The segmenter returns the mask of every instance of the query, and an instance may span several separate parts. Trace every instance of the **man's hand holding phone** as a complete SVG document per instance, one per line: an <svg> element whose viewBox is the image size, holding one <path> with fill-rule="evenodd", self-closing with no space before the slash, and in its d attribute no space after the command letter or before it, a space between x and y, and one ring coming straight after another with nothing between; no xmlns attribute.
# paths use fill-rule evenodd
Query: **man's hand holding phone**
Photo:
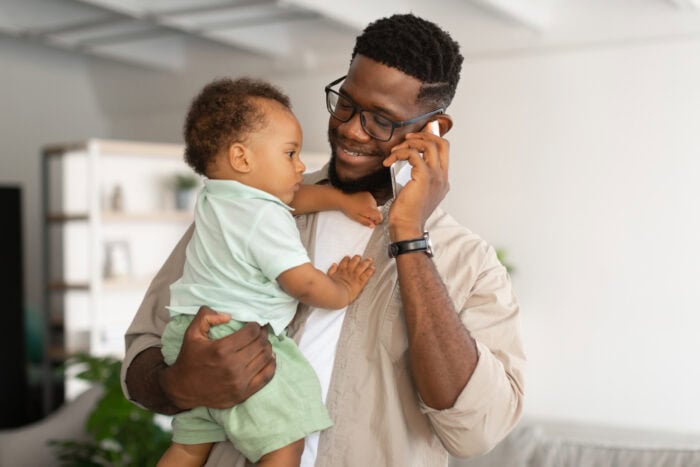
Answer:
<svg viewBox="0 0 700 467"><path fill-rule="evenodd" d="M389 227L392 241L397 241L421 237L426 220L443 199L449 189L448 173L449 155L449 143L439 135L439 123L435 120L428 123L421 132L407 134L405 140L393 148L390 156L385 159L383 163L386 167L398 163L392 170L392 183L399 189L389 213ZM401 164L407 165L402 169Z"/></svg>

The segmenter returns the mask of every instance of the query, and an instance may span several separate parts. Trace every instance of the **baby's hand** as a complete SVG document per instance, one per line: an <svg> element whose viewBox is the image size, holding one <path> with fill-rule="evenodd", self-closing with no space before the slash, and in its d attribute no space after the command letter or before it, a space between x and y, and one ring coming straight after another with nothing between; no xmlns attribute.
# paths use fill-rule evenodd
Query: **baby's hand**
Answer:
<svg viewBox="0 0 700 467"><path fill-rule="evenodd" d="M333 281L344 286L347 290L348 294L348 304L354 301L365 286L370 278L376 271L371 258L362 259L358 254L351 258L347 256L342 259L339 264L333 263L329 269L327 274Z"/></svg>
<svg viewBox="0 0 700 467"><path fill-rule="evenodd" d="M347 216L353 220L371 228L382 222L382 216L377 206L376 201L372 195L368 192L357 192L359 193L348 194L344 195L341 207L342 212Z"/></svg>

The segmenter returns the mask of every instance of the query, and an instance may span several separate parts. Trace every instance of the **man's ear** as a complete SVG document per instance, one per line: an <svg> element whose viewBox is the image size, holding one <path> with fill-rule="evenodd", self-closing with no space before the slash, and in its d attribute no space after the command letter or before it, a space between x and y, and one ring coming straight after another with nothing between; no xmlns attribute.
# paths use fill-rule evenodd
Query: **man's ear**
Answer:
<svg viewBox="0 0 700 467"><path fill-rule="evenodd" d="M453 125L452 117L447 114L439 114L436 119L437 119L440 129L440 135L443 136L450 131Z"/></svg>
<svg viewBox="0 0 700 467"><path fill-rule="evenodd" d="M251 155L247 148L240 143L234 143L230 145L228 152L228 163L233 170L240 173L248 173L252 170L251 163Z"/></svg>

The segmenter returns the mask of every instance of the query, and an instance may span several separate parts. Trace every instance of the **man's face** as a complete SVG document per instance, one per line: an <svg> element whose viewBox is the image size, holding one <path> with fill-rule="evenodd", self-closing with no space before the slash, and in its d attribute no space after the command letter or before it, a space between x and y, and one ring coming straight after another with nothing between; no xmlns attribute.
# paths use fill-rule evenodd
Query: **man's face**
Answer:
<svg viewBox="0 0 700 467"><path fill-rule="evenodd" d="M391 193L391 183L388 169L382 166L382 162L389 154L392 147L403 141L407 132L418 131L426 122L421 122L394 130L392 138L386 142L380 142L371 137L362 129L358 112L350 120L344 123L330 116L328 135L332 153L329 175L332 184L347 192L368 191L375 193ZM415 102L421 85L419 80L391 67L380 63L358 54L351 63L347 77L340 87L340 93L348 97L360 108L373 111L394 121L406 121L427 111Z"/></svg>

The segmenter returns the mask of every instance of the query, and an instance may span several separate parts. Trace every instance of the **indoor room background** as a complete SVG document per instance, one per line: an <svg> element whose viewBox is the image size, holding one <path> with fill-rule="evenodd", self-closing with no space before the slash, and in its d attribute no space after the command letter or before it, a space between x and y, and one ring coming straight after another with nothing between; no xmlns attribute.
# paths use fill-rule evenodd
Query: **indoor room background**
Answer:
<svg viewBox="0 0 700 467"><path fill-rule="evenodd" d="M700 405L697 400L700 377L700 286L700 52L700 11L691 2L664 0L460 1L456 0L372 2L309 2L284 2L311 9L339 24L322 51L292 50L282 56L259 54L254 48L230 47L211 39L197 38L179 52L163 45L163 63L136 62L72 49L11 30L12 2L0 2L0 142L0 184L21 185L23 198L23 239L25 310L42 311L41 150L45 145L99 138L182 144L181 127L189 101L201 86L215 77L248 75L270 80L287 92L304 130L304 150L314 154L327 152L324 85L346 72L353 40L362 24L395 11L413 11L443 25L461 45L466 58L458 91L449 112L456 123L450 134L450 191L442 206L459 221L505 253L519 301L528 361L524 415L528 417L700 434Z"/></svg>

